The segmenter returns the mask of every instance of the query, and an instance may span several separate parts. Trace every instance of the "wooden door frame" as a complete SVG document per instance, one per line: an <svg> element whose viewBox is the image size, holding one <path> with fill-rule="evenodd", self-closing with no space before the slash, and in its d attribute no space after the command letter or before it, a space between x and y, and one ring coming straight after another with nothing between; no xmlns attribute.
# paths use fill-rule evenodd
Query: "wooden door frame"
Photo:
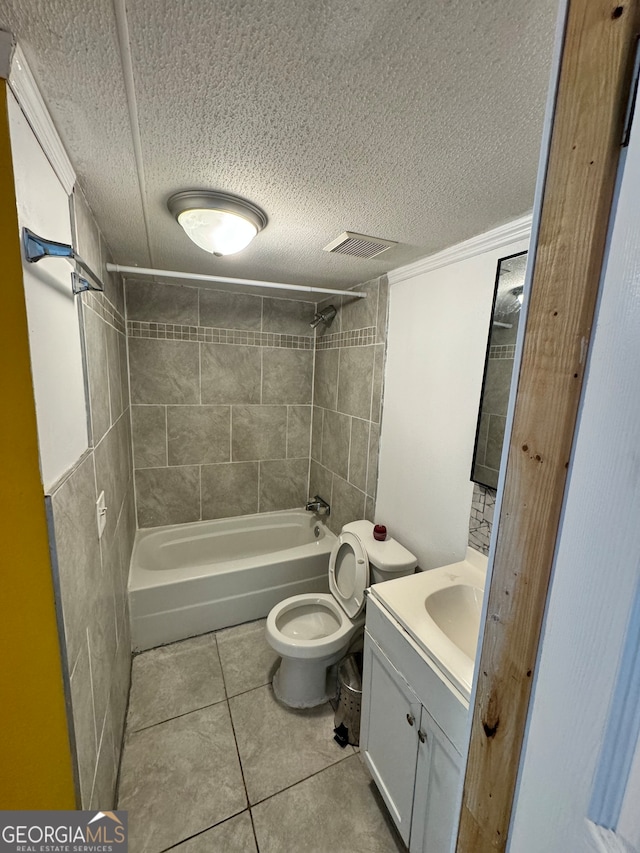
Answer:
<svg viewBox="0 0 640 853"><path fill-rule="evenodd" d="M551 573L604 256L640 22L640 0L569 0L557 80L544 183L534 221L535 245L531 245L531 287L500 512L498 520L486 622L482 641L455 853L487 853L506 849L513 802Z"/></svg>

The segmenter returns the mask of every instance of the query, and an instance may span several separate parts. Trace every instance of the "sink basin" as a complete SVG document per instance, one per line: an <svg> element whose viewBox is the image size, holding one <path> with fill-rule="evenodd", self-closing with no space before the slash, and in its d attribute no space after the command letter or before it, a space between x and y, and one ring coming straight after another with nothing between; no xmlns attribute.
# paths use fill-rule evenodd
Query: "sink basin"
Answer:
<svg viewBox="0 0 640 853"><path fill-rule="evenodd" d="M428 614L444 634L470 658L474 658L478 639L483 593L482 589L472 585L461 583L445 587L429 594L425 600L425 607Z"/></svg>
<svg viewBox="0 0 640 853"><path fill-rule="evenodd" d="M470 695L481 616L487 565L487 557L468 547L464 561L371 586L371 594L395 617L451 684L468 700Z"/></svg>

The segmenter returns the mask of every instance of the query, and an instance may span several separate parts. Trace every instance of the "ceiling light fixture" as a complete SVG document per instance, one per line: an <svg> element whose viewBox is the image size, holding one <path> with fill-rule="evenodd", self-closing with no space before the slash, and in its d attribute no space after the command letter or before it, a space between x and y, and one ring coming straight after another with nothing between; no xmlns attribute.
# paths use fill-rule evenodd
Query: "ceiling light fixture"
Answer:
<svg viewBox="0 0 640 853"><path fill-rule="evenodd" d="M260 230L266 226L268 220L265 213L254 204L238 196L223 192L213 191L181 191L168 198L167 207L184 230L188 237L201 248L217 257L234 254L246 248Z"/></svg>

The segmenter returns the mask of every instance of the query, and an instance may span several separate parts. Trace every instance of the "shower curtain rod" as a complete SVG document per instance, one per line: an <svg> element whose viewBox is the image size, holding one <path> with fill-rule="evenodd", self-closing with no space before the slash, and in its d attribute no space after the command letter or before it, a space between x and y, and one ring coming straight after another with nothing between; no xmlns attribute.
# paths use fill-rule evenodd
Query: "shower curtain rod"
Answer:
<svg viewBox="0 0 640 853"><path fill-rule="evenodd" d="M358 299L367 297L366 293L310 286L268 282L258 280L242 279L204 274L187 273L178 271L162 270L107 263L105 268L111 272L127 273L141 275L151 275L169 278L178 278L199 281L206 281L283 290L291 290L332 295L349 295Z"/></svg>

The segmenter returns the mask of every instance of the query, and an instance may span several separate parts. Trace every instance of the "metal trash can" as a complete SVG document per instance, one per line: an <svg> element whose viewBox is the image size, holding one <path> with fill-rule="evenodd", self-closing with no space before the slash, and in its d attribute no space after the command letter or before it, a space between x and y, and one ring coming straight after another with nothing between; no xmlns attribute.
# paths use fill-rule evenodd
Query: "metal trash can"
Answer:
<svg viewBox="0 0 640 853"><path fill-rule="evenodd" d="M335 734L334 738L341 746L346 747L348 743L355 746L359 745L360 723L362 699L362 653L345 657L338 665L338 702L334 720L335 724Z"/></svg>

